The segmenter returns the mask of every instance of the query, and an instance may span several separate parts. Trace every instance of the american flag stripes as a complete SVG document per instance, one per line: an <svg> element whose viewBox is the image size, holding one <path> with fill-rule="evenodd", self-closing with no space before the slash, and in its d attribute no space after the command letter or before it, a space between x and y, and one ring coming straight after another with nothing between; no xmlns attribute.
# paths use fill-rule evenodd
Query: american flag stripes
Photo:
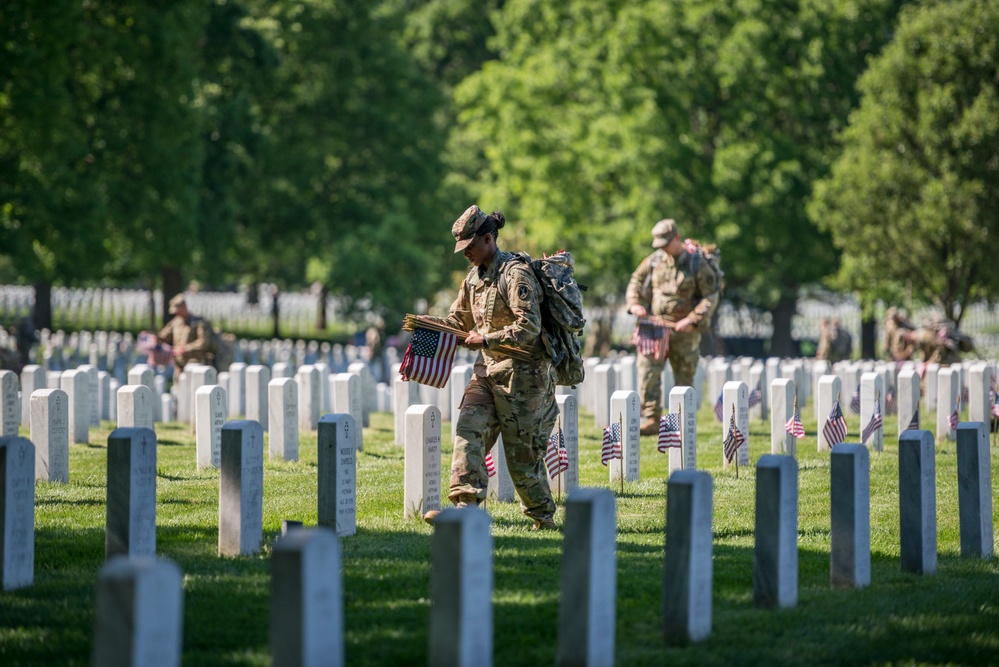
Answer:
<svg viewBox="0 0 999 667"><path fill-rule="evenodd" d="M860 410L860 385L858 384L851 397L850 407L851 411L855 414L859 414Z"/></svg>
<svg viewBox="0 0 999 667"><path fill-rule="evenodd" d="M797 405L795 401L793 415L785 424L785 430L797 439L801 439L805 437L805 432L800 417L800 412Z"/></svg>
<svg viewBox="0 0 999 667"><path fill-rule="evenodd" d="M451 333L439 332L417 327L413 333L412 339L405 352L400 370L403 379L439 388L443 388L449 379L457 346L457 336Z"/></svg>
<svg viewBox="0 0 999 667"><path fill-rule="evenodd" d="M678 414L674 413L661 416L658 437L658 451L665 454L670 447L682 447L681 427Z"/></svg>
<svg viewBox="0 0 999 667"><path fill-rule="evenodd" d="M745 441L745 437L737 427L735 421L734 412L730 419L730 423L728 432L723 442L725 460L730 463L734 460L739 448Z"/></svg>
<svg viewBox="0 0 999 667"><path fill-rule="evenodd" d="M892 415L897 414L897 401L896 401L893 388L889 388L886 392L885 397L885 414Z"/></svg>
<svg viewBox="0 0 999 667"><path fill-rule="evenodd" d="M487 472L488 477L494 477L497 471L494 460L492 456L491 452L487 452L485 459L485 464Z"/></svg>
<svg viewBox="0 0 999 667"><path fill-rule="evenodd" d="M554 478L563 472L567 470L569 466L567 454L564 444L564 437L560 428L549 437L545 459L550 478Z"/></svg>
<svg viewBox="0 0 999 667"><path fill-rule="evenodd" d="M761 384L762 383L758 382L755 388L749 393L748 398L748 407L751 408L761 403L762 399L762 393Z"/></svg>
<svg viewBox="0 0 999 667"><path fill-rule="evenodd" d="M869 438L882 427L883 422L880 404L880 398L875 398L874 411L868 424L863 430L861 438L863 444L866 444Z"/></svg>
<svg viewBox="0 0 999 667"><path fill-rule="evenodd" d="M720 422L724 421L723 420L723 390L719 395L714 407L714 411L716 419Z"/></svg>
<svg viewBox="0 0 999 667"><path fill-rule="evenodd" d="M638 352L645 356L660 360L664 359L668 356L670 330L659 321L650 319L639 318L632 336L631 343L635 345Z"/></svg>
<svg viewBox="0 0 999 667"><path fill-rule="evenodd" d="M912 418L905 430L919 430L920 424L920 409L918 403L917 405Z"/></svg>
<svg viewBox="0 0 999 667"><path fill-rule="evenodd" d="M823 428L823 434L826 442L829 447L842 443L845 439L848 431L846 421L841 408L839 400L836 400Z"/></svg>
<svg viewBox="0 0 999 667"><path fill-rule="evenodd" d="M617 459L621 459L622 455L621 430L619 424L616 423L609 426L604 429L601 457L601 463L606 466L612 460Z"/></svg>
<svg viewBox="0 0 999 667"><path fill-rule="evenodd" d="M960 402L954 405L954 409L948 416L948 422L950 430L956 429L959 423L959 408Z"/></svg>

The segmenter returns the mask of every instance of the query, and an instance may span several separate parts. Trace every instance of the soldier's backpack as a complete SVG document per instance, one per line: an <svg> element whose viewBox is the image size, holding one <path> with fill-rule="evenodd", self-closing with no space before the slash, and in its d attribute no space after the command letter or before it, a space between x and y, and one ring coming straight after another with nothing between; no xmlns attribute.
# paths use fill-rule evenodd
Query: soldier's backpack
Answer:
<svg viewBox="0 0 999 667"><path fill-rule="evenodd" d="M229 367L234 360L234 350L235 336L228 334L224 334L218 329L206 318L201 318L208 333L209 341L206 351L210 356L211 360L211 365L218 371L228 371Z"/></svg>
<svg viewBox="0 0 999 667"><path fill-rule="evenodd" d="M953 350L961 352L971 352L975 349L973 339L968 335L960 331L955 323L947 319L943 319L937 323L937 335L943 345Z"/></svg>
<svg viewBox="0 0 999 667"><path fill-rule="evenodd" d="M564 386L574 386L582 382L585 376L585 371L579 338L586 322L582 308L582 292L588 288L577 283L574 277L574 260L569 252L562 250L555 254L534 260L526 252L514 253L514 258L530 266L542 289L543 294L540 304L542 323L542 338L556 373L556 384ZM501 295L506 295L505 271L501 271L498 283Z"/></svg>

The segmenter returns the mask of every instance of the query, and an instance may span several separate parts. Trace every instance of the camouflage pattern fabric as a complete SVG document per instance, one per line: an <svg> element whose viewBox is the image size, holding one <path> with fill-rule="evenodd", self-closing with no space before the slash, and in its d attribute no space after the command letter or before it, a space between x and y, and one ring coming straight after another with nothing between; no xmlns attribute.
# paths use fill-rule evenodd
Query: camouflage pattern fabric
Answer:
<svg viewBox="0 0 999 667"><path fill-rule="evenodd" d="M945 336L941 336L938 329L924 326L916 330L914 335L916 347L923 353L924 359L927 363L936 363L942 366L947 366L961 362L961 351L955 348Z"/></svg>
<svg viewBox="0 0 999 667"><path fill-rule="evenodd" d="M541 340L540 286L530 266L518 260L510 253L498 250L487 270L471 267L446 318L430 318L467 332L475 330L484 336L485 345L474 368L474 375L465 392L455 427L456 443L453 455L449 498L454 502L485 499L487 482L484 462L485 452L494 444L497 433L502 433L508 466L525 514L536 519L550 519L555 510L543 462L548 437L557 415L552 368ZM534 361L518 361L496 351L497 344L517 347L530 353ZM499 295L501 271L505 295Z"/></svg>
<svg viewBox="0 0 999 667"><path fill-rule="evenodd" d="M488 479L485 463L486 452L495 444L498 434L502 434L507 466L525 514L534 519L552 519L556 508L551 493L543 460L548 438L558 414L553 381L548 367L520 361L508 360L495 366L491 375L485 379L477 374L466 388L456 425L456 440L451 469L449 497L453 503L474 501L477 505L486 498Z"/></svg>
<svg viewBox="0 0 999 667"><path fill-rule="evenodd" d="M699 358L699 350L701 334L697 332L675 332L671 333L668 358L674 373L674 382L676 386L692 386ZM660 360L638 353L637 366L642 401L641 414L643 419L660 419L662 408L662 387L661 380L666 360Z"/></svg>
<svg viewBox="0 0 999 667"><path fill-rule="evenodd" d="M634 305L642 305L649 312L673 324L687 316L698 331L709 330L711 317L720 299L721 287L714 269L704 260L697 262L697 274L693 275L693 253L683 252L675 259L660 248L644 259L631 277L626 293L626 301L629 308Z"/></svg>
<svg viewBox="0 0 999 667"><path fill-rule="evenodd" d="M173 347L184 347L184 352L181 356L173 358L177 367L180 371L189 363L194 362L211 365L212 361L212 352L213 336L205 319L195 316L190 316L188 321L178 315L168 322L157 334L157 338L161 341L169 344Z"/></svg>

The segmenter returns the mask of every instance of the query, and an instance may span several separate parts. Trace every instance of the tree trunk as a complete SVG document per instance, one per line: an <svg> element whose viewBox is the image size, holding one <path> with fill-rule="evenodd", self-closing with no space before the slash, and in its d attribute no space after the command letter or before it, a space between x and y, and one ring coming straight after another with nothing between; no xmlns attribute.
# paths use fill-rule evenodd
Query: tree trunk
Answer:
<svg viewBox="0 0 999 667"><path fill-rule="evenodd" d="M36 330L46 329L52 331L51 282L44 280L39 280L34 283L34 301L32 309L32 317Z"/></svg>
<svg viewBox="0 0 999 667"><path fill-rule="evenodd" d="M796 297L785 297L780 298L775 308L771 310L773 325L773 334L770 349L770 356L779 357L786 357L797 356L797 351L791 333L792 318L796 311Z"/></svg>
<svg viewBox="0 0 999 667"><path fill-rule="evenodd" d="M279 291L276 285L274 286L272 292L272 306L271 310L273 327L272 334L273 339L280 339L279 326Z"/></svg>
<svg viewBox="0 0 999 667"><path fill-rule="evenodd" d="M875 346L876 340L876 323L874 319L870 317L865 317L861 322L861 359L876 359L876 354Z"/></svg>
<svg viewBox="0 0 999 667"><path fill-rule="evenodd" d="M327 304L328 288L324 283L319 290L318 299L318 305L316 326L319 331L325 331L327 328Z"/></svg>
<svg viewBox="0 0 999 667"><path fill-rule="evenodd" d="M161 275L163 291L162 316L163 325L173 317L169 313L169 300L174 296L184 292L184 287L182 273L180 268L165 264L161 268ZM154 321L152 325L154 329L158 328Z"/></svg>

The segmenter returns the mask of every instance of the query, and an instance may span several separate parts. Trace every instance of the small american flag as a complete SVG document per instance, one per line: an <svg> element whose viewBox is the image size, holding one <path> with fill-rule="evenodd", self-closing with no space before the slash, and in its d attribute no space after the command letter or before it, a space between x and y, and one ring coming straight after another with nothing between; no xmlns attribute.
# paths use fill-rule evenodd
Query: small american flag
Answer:
<svg viewBox="0 0 999 667"><path fill-rule="evenodd" d="M612 460L622 458L621 434L620 425L616 423L609 426L604 429L601 458L601 463L606 466Z"/></svg>
<svg viewBox="0 0 999 667"><path fill-rule="evenodd" d="M959 423L959 403L954 405L954 410L948 415L948 422L950 430L956 429Z"/></svg>
<svg viewBox="0 0 999 667"><path fill-rule="evenodd" d="M844 442L848 431L846 421L841 408L839 400L836 400L828 416L825 424L823 428L823 434L827 444L830 447Z"/></svg>
<svg viewBox="0 0 999 667"><path fill-rule="evenodd" d="M920 409L918 403L917 405L912 418L905 430L919 430L920 424Z"/></svg>
<svg viewBox="0 0 999 667"><path fill-rule="evenodd" d="M403 379L439 388L444 387L450 376L457 345L457 337L453 334L417 328L414 332L410 343L405 352L400 370Z"/></svg>
<svg viewBox="0 0 999 667"><path fill-rule="evenodd" d="M664 360L668 356L670 330L661 323L655 320L642 318L638 320L630 342L635 345L638 352L645 356L659 360Z"/></svg>
<svg viewBox="0 0 999 667"><path fill-rule="evenodd" d="M682 447L681 427L679 420L679 415L674 413L661 416L658 437L658 452L665 453L669 447Z"/></svg>
<svg viewBox="0 0 999 667"><path fill-rule="evenodd" d="M797 439L801 439L805 437L805 432L800 417L800 412L795 401L793 416L785 423L785 430Z"/></svg>
<svg viewBox="0 0 999 667"><path fill-rule="evenodd" d="M755 388L749 393L748 400L748 407L751 408L761 403L762 399L762 393L761 384L762 383L758 382Z"/></svg>
<svg viewBox="0 0 999 667"><path fill-rule="evenodd" d="M892 388L889 388L885 395L885 414L892 415L897 414L897 402Z"/></svg>
<svg viewBox="0 0 999 667"><path fill-rule="evenodd" d="M485 464L487 472L488 477L494 477L496 474L496 468L494 460L492 456L491 452L487 452L485 459Z"/></svg>
<svg viewBox="0 0 999 667"><path fill-rule="evenodd" d="M569 465L566 450L564 444L563 432L559 429L550 436L545 458L550 477L554 478L568 469Z"/></svg>
<svg viewBox="0 0 999 667"><path fill-rule="evenodd" d="M970 393L968 385L964 384L963 383L961 391L961 405L968 405L970 402Z"/></svg>
<svg viewBox="0 0 999 667"><path fill-rule="evenodd" d="M863 444L866 444L869 438L882 427L883 422L879 398L875 398L874 411L868 424L863 430L861 438Z"/></svg>
<svg viewBox="0 0 999 667"><path fill-rule="evenodd" d="M855 414L859 414L860 410L860 385L858 384L851 397L850 407L851 411Z"/></svg>
<svg viewBox="0 0 999 667"><path fill-rule="evenodd" d="M724 421L723 420L723 391L719 395L714 407L714 411L716 419L720 422Z"/></svg>
<svg viewBox="0 0 999 667"><path fill-rule="evenodd" d="M729 430L723 443L724 447L724 454L726 461L731 463L734 460L739 448L745 441L745 437L737 427L735 421L735 415L733 414L730 419Z"/></svg>

